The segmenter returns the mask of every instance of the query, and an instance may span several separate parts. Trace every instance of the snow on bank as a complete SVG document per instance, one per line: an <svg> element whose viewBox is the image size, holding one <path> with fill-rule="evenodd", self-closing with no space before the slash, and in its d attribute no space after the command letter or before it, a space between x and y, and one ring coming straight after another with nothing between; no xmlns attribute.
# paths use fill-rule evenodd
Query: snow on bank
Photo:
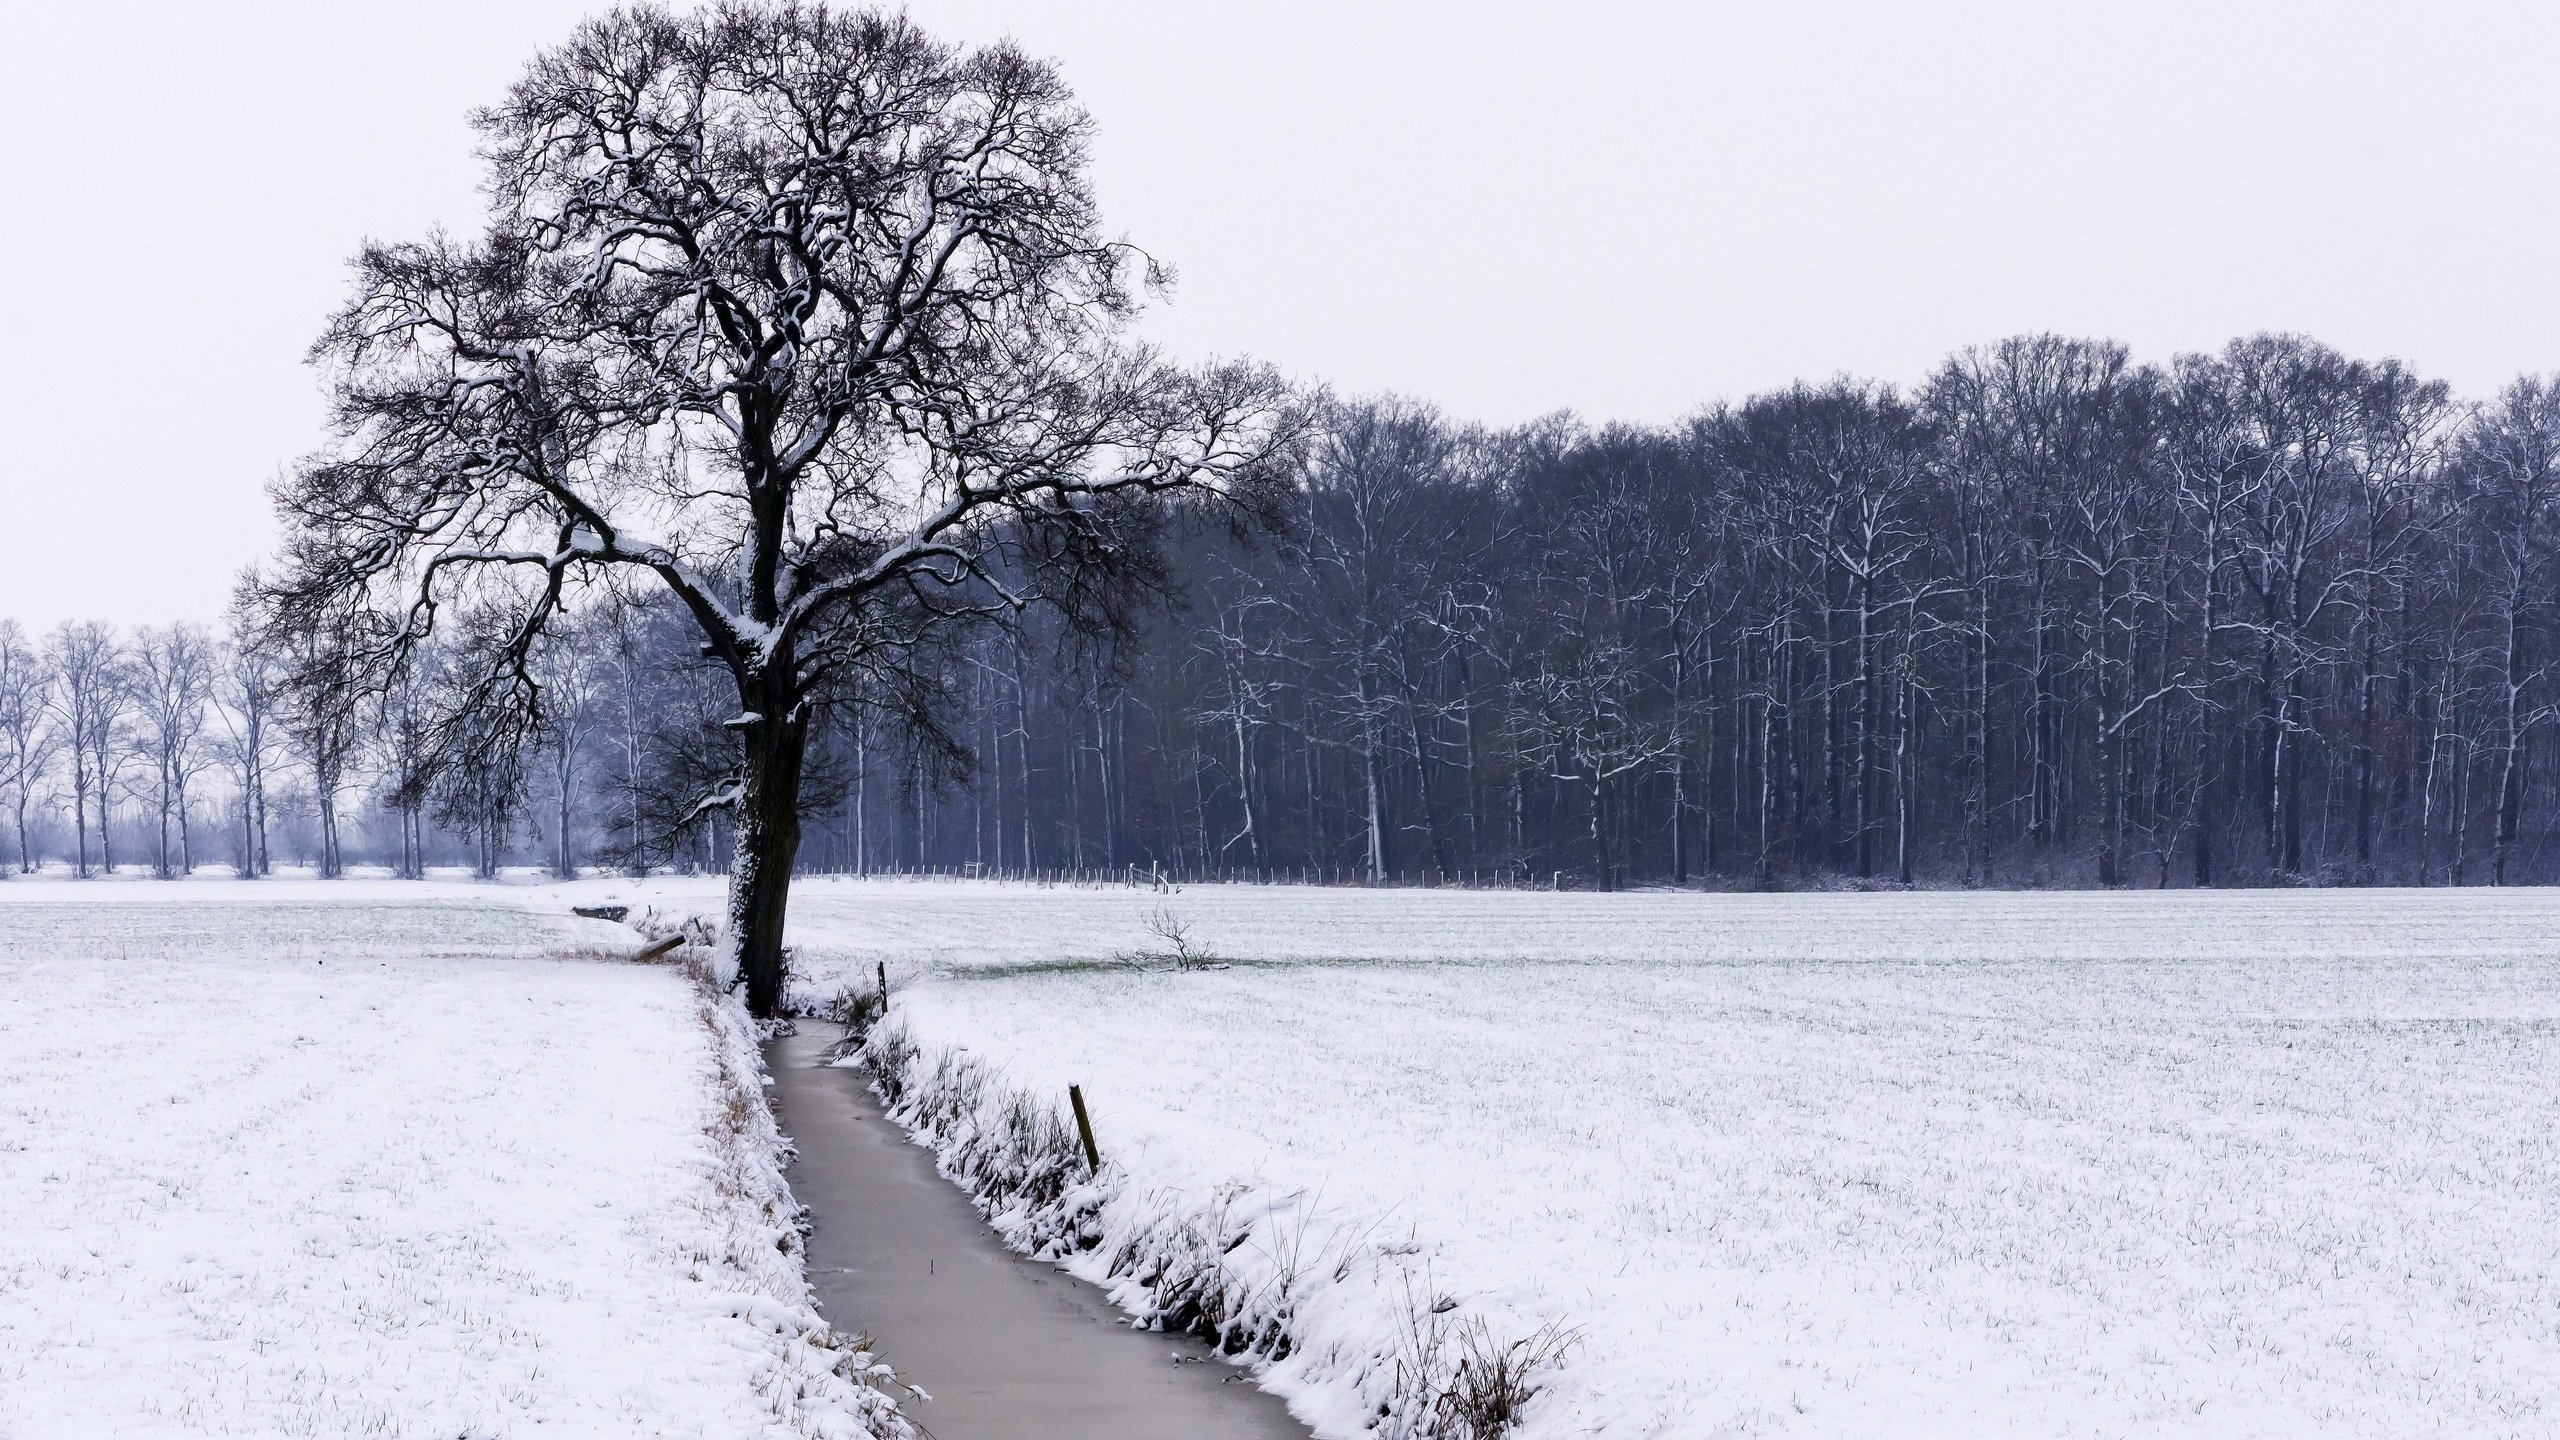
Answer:
<svg viewBox="0 0 2560 1440"><path fill-rule="evenodd" d="M819 882L799 889L792 928L810 998L890 966L894 1018L914 1040L907 1107L1019 1243L1053 1246L1142 1315L1210 1295L1253 1347L1283 1317L1291 1340L1265 1376L1330 1436L1357 1436L1414 1362L1416 1316L1438 1310L1444 1367L1479 1321L1482 1353L1562 1324L1578 1337L1527 1409L1528 1436L2543 1436L2560 1420L2560 966L2560 895L2548 891L1607 897L1198 887L1177 895L969 884ZM1163 907L1235 968L1174 974L1109 961L1161 946L1144 923ZM1100 1186L1073 1183L1055 1098L1080 1081L1113 1171Z"/></svg>
<svg viewBox="0 0 2560 1440"><path fill-rule="evenodd" d="M863 1381L867 1361L811 1311L755 1055L740 1016L670 968L615 963L631 932L559 914L554 893L356 881L341 885L0 885L0 1437L234 1434L341 1436L863 1436L880 1427L886 1404Z"/></svg>

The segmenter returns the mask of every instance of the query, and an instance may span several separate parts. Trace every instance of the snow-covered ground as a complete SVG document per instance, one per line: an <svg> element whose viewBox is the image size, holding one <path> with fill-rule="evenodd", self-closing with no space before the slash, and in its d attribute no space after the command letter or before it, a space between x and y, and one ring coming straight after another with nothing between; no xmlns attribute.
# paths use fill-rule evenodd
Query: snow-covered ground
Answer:
<svg viewBox="0 0 2560 1440"><path fill-rule="evenodd" d="M811 1313L751 1054L733 1008L712 1003L675 968L620 963L638 944L628 929L570 918L554 889L384 882L78 885L14 879L0 884L0 1438L227 1435L426 1437L860 1435L874 1394L851 1377L862 1365Z"/></svg>
<svg viewBox="0 0 2560 1440"><path fill-rule="evenodd" d="M2544 1436L2560 1423L2560 893L2539 891L1705 896L1195 887L1176 894L959 882L811 880L796 889L793 930L808 1004L889 968L893 1023L916 1043L910 1107L1024 1243L1097 1242L1069 1260L1141 1312L1203 1298L1266 1352L1279 1320L1290 1349L1263 1373L1331 1438L1355 1440L1417 1371L1569 1334L1561 1364L1538 1365L1523 1436ZM717 916L716 881L532 883L0 884L0 1434L759 1434L797 1402L811 1430L849 1433L861 1392L828 1376L763 1170L716 1142L739 1042L674 974L577 955L628 933L559 916L570 897ZM1065 1085L1084 1086L1108 1164L1101 1184L1040 1182ZM1174 972L1147 921L1162 911L1230 966Z"/></svg>
<svg viewBox="0 0 2560 1440"><path fill-rule="evenodd" d="M998 1220L1029 1242L1078 1226L1100 1245L1073 1262L1145 1309L1186 1227L1247 1319L1285 1310L1298 1347L1266 1375L1330 1436L1358 1436L1424 1326L1444 1343L1480 1320L1493 1351L1552 1322L1576 1337L1531 1408L1524 1436L2549 1436L2560 1424L2560 894L2545 891L2072 894L1600 895L1195 887L1178 894L962 883L813 881L797 890L792 929L813 998L886 962L920 1086L967 1070L1047 1100L1080 1082L1114 1174L1051 1205L1097 1212L1044 1221L1010 1200ZM1232 969L1129 968L1113 958L1166 948L1144 922L1166 909ZM1003 1147L1009 1122L993 1111L951 1146ZM668 882L661 903L717 909L712 891Z"/></svg>

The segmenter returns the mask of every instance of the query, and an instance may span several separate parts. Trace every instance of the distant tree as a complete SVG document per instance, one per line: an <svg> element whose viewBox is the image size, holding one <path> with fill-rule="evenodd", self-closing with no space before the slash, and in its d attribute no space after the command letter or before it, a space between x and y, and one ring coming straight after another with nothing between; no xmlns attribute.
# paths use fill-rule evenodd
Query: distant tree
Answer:
<svg viewBox="0 0 2560 1440"><path fill-rule="evenodd" d="M2550 678L2560 666L2560 380L2529 377L2517 381L2482 412L2462 443L2455 474L2465 500L2467 557L2485 595L2495 635L2485 647L2496 719L2490 738L2495 764L2491 883L2506 885L2522 828L2527 751L2532 741L2560 711Z"/></svg>
<svg viewBox="0 0 2560 1440"><path fill-rule="evenodd" d="M30 809L57 753L56 735L48 720L52 697L52 680L43 655L14 620L0 619L0 804L6 805L13 820L19 873L32 873L37 866L30 835Z"/></svg>
<svg viewBox="0 0 2560 1440"><path fill-rule="evenodd" d="M245 880L269 874L268 814L270 765L278 743L284 678L270 648L257 632L255 588L253 579L236 591L228 627L229 635L217 658L214 712L224 730L215 752L230 773L240 822L237 875Z"/></svg>
<svg viewBox="0 0 2560 1440"><path fill-rule="evenodd" d="M2422 598L2445 510L2445 463L2462 415L2445 383L2422 378L2395 360L2367 367L2368 384L2359 407L2358 500L2354 563L2353 669L2353 874L2359 883L2374 883L2389 810L2404 804L2414 727L2393 723L2385 692L2398 679L2405 701L2414 685L2414 608ZM2386 774L2395 771L2401 780L2396 797L2386 789Z"/></svg>
<svg viewBox="0 0 2560 1440"><path fill-rule="evenodd" d="M202 741L216 675L216 651L211 635L200 625L176 624L141 628L134 646L130 674L138 722L134 738L149 768L148 782L159 829L155 873L163 879L195 869L189 818L191 787L210 761ZM176 828L176 854L172 856L172 821Z"/></svg>
<svg viewBox="0 0 2560 1440"><path fill-rule="evenodd" d="M278 666L279 719L289 748L309 778L307 800L315 828L312 858L322 878L339 878L344 869L340 804L353 781L365 734L368 683L357 649L367 639L363 620L344 615L317 625L265 623L252 642Z"/></svg>
<svg viewBox="0 0 2560 1440"><path fill-rule="evenodd" d="M2267 871L2277 878L2302 876L2310 821L2314 683L2340 659L2338 626L2354 598L2353 551L2343 542L2354 533L2358 504L2357 430L2368 373L2363 366L2300 336L2266 335L2232 343L2221 357L2234 415L2252 462L2232 508L2233 566L2242 602L2230 622L2255 655L2255 711L2249 735L2251 779L2261 811Z"/></svg>
<svg viewBox="0 0 2560 1440"><path fill-rule="evenodd" d="M412 665L394 676L372 696L375 712L372 737L378 782L377 803L392 812L399 834L399 853L393 869L400 878L423 879L426 854L426 817L433 778L432 719L418 667Z"/></svg>
<svg viewBox="0 0 2560 1440"><path fill-rule="evenodd" d="M548 762L551 787L552 871L560 879L576 878L577 866L572 844L582 767L604 716L610 657L606 652L607 630L596 618L557 627L542 651L535 679L548 695L537 743Z"/></svg>
<svg viewBox="0 0 2560 1440"><path fill-rule="evenodd" d="M466 711L440 727L433 793L437 821L460 835L468 846L475 878L494 879L499 873L510 837L526 802L525 734L518 720L519 712L484 707Z"/></svg>
<svg viewBox="0 0 2560 1440"><path fill-rule="evenodd" d="M1304 515L1294 556L1300 575L1293 609L1315 663L1305 677L1318 686L1321 711L1331 719L1319 734L1353 759L1359 781L1360 862L1371 881L1384 880L1391 866L1390 837L1395 827L1389 782L1407 692L1399 684L1411 630L1424 623L1431 599L1430 571L1454 508L1450 477L1459 437L1433 408L1415 401L1384 397L1328 406L1307 450L1302 480Z"/></svg>
<svg viewBox="0 0 2560 1440"><path fill-rule="evenodd" d="M56 733L72 765L76 874L85 879L90 875L89 820L94 799L102 863L113 873L112 851L108 843L109 793L115 767L108 764L110 755L121 759L122 725L128 694L122 649L112 628L98 621L66 621L57 627L51 640L50 668L53 678L51 711Z"/></svg>
<svg viewBox="0 0 2560 1440"><path fill-rule="evenodd" d="M644 606L617 593L605 610L604 623L608 638L611 700L606 712L611 734L613 806L599 827L609 838L605 844L613 860L636 873L645 874L650 864L650 847L643 838L648 793L647 728L644 719L653 672L648 665L647 617Z"/></svg>

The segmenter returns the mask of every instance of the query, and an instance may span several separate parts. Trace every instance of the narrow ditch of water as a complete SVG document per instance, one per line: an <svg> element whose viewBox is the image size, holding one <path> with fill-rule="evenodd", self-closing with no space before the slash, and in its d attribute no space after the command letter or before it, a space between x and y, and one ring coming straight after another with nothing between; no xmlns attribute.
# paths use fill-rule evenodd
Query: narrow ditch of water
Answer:
<svg viewBox="0 0 2560 1440"><path fill-rule="evenodd" d="M936 1173L931 1155L886 1118L859 1073L822 1063L841 1030L804 1019L797 1033L766 1048L776 1116L799 1150L788 1176L797 1196L813 1212L807 1264L819 1307L839 1329L866 1334L903 1381L932 1395L930 1403L908 1398L905 1411L937 1440L1309 1440L1282 1403L1196 1341L1132 1329L1098 1289L1045 1263L1006 1250L960 1189Z"/></svg>

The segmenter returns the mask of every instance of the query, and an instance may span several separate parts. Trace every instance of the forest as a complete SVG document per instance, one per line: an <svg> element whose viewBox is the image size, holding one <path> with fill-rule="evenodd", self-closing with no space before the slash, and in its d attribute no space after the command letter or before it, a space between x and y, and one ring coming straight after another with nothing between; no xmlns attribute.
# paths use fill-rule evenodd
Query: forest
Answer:
<svg viewBox="0 0 2560 1440"><path fill-rule="evenodd" d="M810 734L800 871L1148 872L1400 884L2101 886L2507 884L2553 879L2555 669L2560 641L2560 389L2532 377L2474 404L2397 362L2353 360L2304 337L2264 334L2156 366L2114 343L2033 334L1959 352L1912 389L1839 378L1707 407L1672 425L1466 425L1415 399L1318 397L1285 480L1253 504L1173 512L1105 608L1028 605L882 640L896 666L850 665L827 685ZM585 586L498 704L464 622L385 687L316 685L311 640L257 621L251 578L229 630L67 624L39 637L0 621L0 810L14 867L353 865L722 867L726 819L703 800L733 763L736 693L670 601L640 585Z"/></svg>

